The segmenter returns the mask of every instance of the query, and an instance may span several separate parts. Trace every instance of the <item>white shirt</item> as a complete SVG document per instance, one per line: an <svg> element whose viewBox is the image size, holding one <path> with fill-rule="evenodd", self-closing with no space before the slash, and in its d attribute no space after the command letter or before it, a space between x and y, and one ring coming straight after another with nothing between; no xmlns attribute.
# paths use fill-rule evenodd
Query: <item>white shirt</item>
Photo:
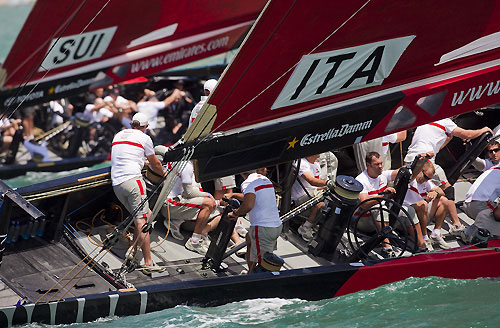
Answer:
<svg viewBox="0 0 500 328"><path fill-rule="evenodd" d="M200 100L201 101L197 103L193 109L190 115L188 127L191 126L191 125L198 115L203 105L208 97L206 96L201 96Z"/></svg>
<svg viewBox="0 0 500 328"><path fill-rule="evenodd" d="M157 126L157 119L158 113L160 110L165 108L165 103L162 101L148 101L144 102L140 102L137 104L137 108L138 112L145 114L147 116L150 130L151 129L155 129Z"/></svg>
<svg viewBox="0 0 500 328"><path fill-rule="evenodd" d="M298 179L306 189L310 196L314 196L315 191L317 187L311 185L301 176L308 172L314 176L314 177L319 179L320 174L321 170L320 166L318 162L311 163L304 158L300 160L300 166L298 174ZM291 194L291 199L294 201L303 196L307 194L306 193L299 182L295 181L292 187Z"/></svg>
<svg viewBox="0 0 500 328"><path fill-rule="evenodd" d="M117 133L114 138L112 143L111 158L111 173L112 185L115 186L133 178L137 178L142 176L142 172L141 172L145 162L146 156L153 155L154 153L153 143L150 137L141 131L136 129L126 129Z"/></svg>
<svg viewBox="0 0 500 328"><path fill-rule="evenodd" d="M108 95L103 99L105 103L106 102L112 102L116 105L115 106L119 107L123 105L127 105L128 104L128 100L123 97L119 95L117 96L116 100L112 99L114 98Z"/></svg>
<svg viewBox="0 0 500 328"><path fill-rule="evenodd" d="M248 212L251 226L277 227L281 226L281 222L276 202L276 198L274 188L272 182L266 177L257 173L253 173L248 176L248 178L240 185L244 195L251 193L255 194L256 197L254 206L249 213Z"/></svg>
<svg viewBox="0 0 500 328"><path fill-rule="evenodd" d="M372 178L368 175L367 170L362 171L356 178L363 186L361 193L366 193L369 195L379 194L377 193L384 191L387 187L388 182L392 181L391 176L393 170L384 170L381 175L376 178Z"/></svg>
<svg viewBox="0 0 500 328"><path fill-rule="evenodd" d="M63 124L63 118L59 115L56 113L64 114L64 109L62 105L58 102L54 101L50 101L49 103L49 107L51 108L54 113L52 117L51 126L55 126Z"/></svg>
<svg viewBox="0 0 500 328"><path fill-rule="evenodd" d="M397 139L397 133L393 133L382 137L382 158L384 159L389 150L389 143L395 143Z"/></svg>
<svg viewBox="0 0 500 328"><path fill-rule="evenodd" d="M415 204L420 201L426 198L428 193L436 186L429 180L424 182L419 185L416 180L412 180L409 185L409 187L404 200L402 204L407 206Z"/></svg>
<svg viewBox="0 0 500 328"><path fill-rule="evenodd" d="M436 156L447 138L457 126L451 119L448 118L420 126L416 130L404 161L407 162L412 162L417 154L429 152L433 152L435 156Z"/></svg>
<svg viewBox="0 0 500 328"><path fill-rule="evenodd" d="M466 195L465 202L478 201L485 201L494 202L496 198L500 196L500 164L482 173L476 180L469 190Z"/></svg>
<svg viewBox="0 0 500 328"><path fill-rule="evenodd" d="M178 196L182 195L183 191L183 184L193 184L194 178L194 169L193 164L189 161L186 165L182 171L180 176L177 180L168 197L169 198L171 199L177 196ZM170 170L170 166L169 164L169 168Z"/></svg>
<svg viewBox="0 0 500 328"><path fill-rule="evenodd" d="M92 111L92 109L96 106L93 104L89 104L85 106L84 114L90 121L90 123L101 122L104 118L105 117L111 118L113 116L113 112L112 112L106 108L101 108L97 111Z"/></svg>

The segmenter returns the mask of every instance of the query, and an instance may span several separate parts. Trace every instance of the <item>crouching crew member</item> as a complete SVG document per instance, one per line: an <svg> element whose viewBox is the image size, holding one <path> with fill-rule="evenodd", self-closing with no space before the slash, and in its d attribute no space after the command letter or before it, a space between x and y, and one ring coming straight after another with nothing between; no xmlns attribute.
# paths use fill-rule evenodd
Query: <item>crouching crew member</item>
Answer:
<svg viewBox="0 0 500 328"><path fill-rule="evenodd" d="M249 274L253 271L257 263L261 263L263 255L267 252L272 253L276 248L277 244L277 240L281 233L282 229L282 223L279 216L273 184L266 176L267 168L261 168L253 172L248 172L241 174L245 180L241 185L242 194L231 194L231 196L242 200L240 207L233 212L229 212L229 216L235 219L248 213L250 222L250 230L246 236L247 249L246 258L248 264Z"/></svg>

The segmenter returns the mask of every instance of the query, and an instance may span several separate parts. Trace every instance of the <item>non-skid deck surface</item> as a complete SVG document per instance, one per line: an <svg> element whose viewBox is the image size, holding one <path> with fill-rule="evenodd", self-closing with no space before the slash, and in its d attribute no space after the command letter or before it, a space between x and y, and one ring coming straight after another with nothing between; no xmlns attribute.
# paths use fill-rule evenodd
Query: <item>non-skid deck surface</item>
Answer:
<svg viewBox="0 0 500 328"><path fill-rule="evenodd" d="M35 244L32 240L33 247L20 252L5 255L0 270L1 277L7 288L2 292L9 297L0 299L1 306L12 306L12 299L16 297L20 299L25 298L31 302L36 302L48 289L54 289L40 300L42 301L53 300L109 291L114 287L92 271L85 269L83 264L78 267L78 264L82 260L59 243L46 243L40 240Z"/></svg>

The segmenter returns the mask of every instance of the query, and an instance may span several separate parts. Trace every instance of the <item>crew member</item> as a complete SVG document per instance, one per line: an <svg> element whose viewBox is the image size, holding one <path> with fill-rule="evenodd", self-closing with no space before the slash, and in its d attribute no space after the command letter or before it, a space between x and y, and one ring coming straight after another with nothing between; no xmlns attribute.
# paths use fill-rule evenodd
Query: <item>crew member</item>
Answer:
<svg viewBox="0 0 500 328"><path fill-rule="evenodd" d="M233 212L229 212L229 216L235 219L248 213L250 221L250 229L246 236L247 251L246 256L249 272L251 274L257 263L261 263L262 257L266 252L273 252L276 248L277 244L277 240L281 233L282 229L282 224L280 219L275 196L275 193L272 182L266 176L267 172L267 168L261 168L252 172L248 172L241 174L245 180L241 185L242 194L232 194L233 197L239 198L242 202L239 208Z"/></svg>
<svg viewBox="0 0 500 328"><path fill-rule="evenodd" d="M163 167L155 154L151 138L145 134L148 124L147 118L143 113L138 113L133 116L131 124L132 129L125 129L117 133L114 138L112 143L111 160L111 176L113 189L117 197L131 214L137 209L134 220L135 225L134 236L134 243L127 253L127 257L134 257L138 244L141 247L146 268L143 272L148 273L155 271L161 271L160 267L156 266L153 262L151 257L149 233L142 232L142 228L149 218L151 214L148 203L146 199L146 186L141 172L147 158L151 167L158 175L164 175Z"/></svg>
<svg viewBox="0 0 500 328"><path fill-rule="evenodd" d="M369 152L366 156L366 169L355 178L363 185L363 189L359 195L360 201L362 202L371 198L380 197L379 193L386 192L394 194L397 192L393 187L389 187L388 183L396 178L398 170L383 170L383 161L379 153L375 152ZM372 211L365 213L363 217L359 218L361 226L369 227L369 221L365 220L370 216L375 216L376 223L379 229L381 229L381 222L380 213L376 210L372 210ZM418 219L414 213L408 213L412 216L411 219L415 225L417 236L417 243L420 248L425 249L425 244L422 235L422 231ZM394 256L394 252L387 238L383 243L383 247L382 251L384 256L390 257ZM375 201L369 201L360 206L363 209L368 209L375 205L380 204Z"/></svg>
<svg viewBox="0 0 500 328"><path fill-rule="evenodd" d="M489 132L493 134L492 130L488 127L484 127L480 129L472 130L464 129L457 126L450 118L447 118L420 126L416 129L406 156L404 160L406 164L411 164L417 154L426 153L432 153L435 155L455 136L465 140L477 138L484 133ZM436 180L436 184L442 188L449 200L454 200L454 193L453 189L447 180L446 174L440 166L435 164L434 158L430 158L433 163L436 171L434 178Z"/></svg>
<svg viewBox="0 0 500 328"><path fill-rule="evenodd" d="M487 145L487 152L488 158L483 159L478 157L472 164L477 170L481 171L485 171L499 164L500 162L500 143L495 140L491 140Z"/></svg>
<svg viewBox="0 0 500 328"><path fill-rule="evenodd" d="M462 235L462 239L469 241L477 228L487 229L492 235L500 236L500 227L499 206L494 202L500 195L500 164L499 164L482 173L476 180L467 193L466 196L463 207L466 214L470 217L475 220L475 223L466 229L465 235Z"/></svg>

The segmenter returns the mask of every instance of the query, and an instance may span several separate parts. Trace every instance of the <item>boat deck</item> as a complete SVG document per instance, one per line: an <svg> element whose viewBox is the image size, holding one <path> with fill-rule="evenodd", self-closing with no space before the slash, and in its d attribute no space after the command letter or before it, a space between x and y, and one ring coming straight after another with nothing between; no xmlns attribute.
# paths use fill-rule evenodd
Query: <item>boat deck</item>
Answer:
<svg viewBox="0 0 500 328"><path fill-rule="evenodd" d="M93 271L88 269L74 250L66 243L53 243L36 237L28 240L18 241L15 245L22 247L23 251L17 252L7 249L0 271L0 307L11 306L23 299L33 303L39 300L43 302L116 290L115 286ZM165 239L166 227L158 221L151 236L152 255L154 262L165 268L165 272L146 275L139 269L126 275L126 281L137 287L183 281L202 280L223 276L233 276L241 274L247 268L245 260L234 254L223 261L228 269L218 273L202 268L202 256L186 249L183 245L189 236L189 232L183 231L186 240L180 241L169 236ZM127 238L113 247L111 251L102 251L98 246L105 236L112 229L108 226L98 226L86 231L72 231L73 239L81 250L97 261L102 268L106 267L112 270L117 270L121 267L129 242ZM307 245L292 227L279 238L276 254L284 259L285 263L282 270L314 267L332 263L322 258L316 257L307 252ZM447 219L442 229L444 238L452 247L458 247L463 244L447 233L451 222ZM455 185L457 199L462 200L471 183L470 181L462 181ZM474 222L458 208L459 218L466 227ZM347 239L345 235L341 244L348 248ZM428 225L429 233L434 227L432 222ZM143 263L141 251L136 257ZM243 224L249 226L248 220Z"/></svg>

